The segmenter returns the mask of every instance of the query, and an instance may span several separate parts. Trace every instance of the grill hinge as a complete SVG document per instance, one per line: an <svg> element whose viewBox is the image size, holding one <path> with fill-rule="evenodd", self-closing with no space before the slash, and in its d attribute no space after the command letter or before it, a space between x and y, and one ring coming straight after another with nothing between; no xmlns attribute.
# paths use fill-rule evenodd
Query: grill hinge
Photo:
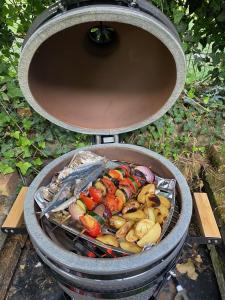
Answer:
<svg viewBox="0 0 225 300"><path fill-rule="evenodd" d="M93 144L106 144L115 143L119 143L120 141L119 135L108 135L106 136L96 135L94 138Z"/></svg>

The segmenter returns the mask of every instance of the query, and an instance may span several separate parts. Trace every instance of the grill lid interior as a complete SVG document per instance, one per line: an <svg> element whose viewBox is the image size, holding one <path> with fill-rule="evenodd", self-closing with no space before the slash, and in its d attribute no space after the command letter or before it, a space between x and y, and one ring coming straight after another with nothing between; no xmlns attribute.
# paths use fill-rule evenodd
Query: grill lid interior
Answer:
<svg viewBox="0 0 225 300"><path fill-rule="evenodd" d="M72 25L64 26L68 17L64 16L63 30L60 17L46 23L42 29L42 35L38 35L38 29L29 40L22 51L19 76L22 89L26 98L35 109L46 118L60 126L75 131L94 134L114 134L129 131L151 123L163 115L175 101L183 87L184 75L184 61L180 60L180 66L177 61L182 58L183 52L170 33L167 38L174 42L171 49L168 41L137 26L123 21L124 15L121 15L122 22L116 21L88 21ZM54 24L57 28L54 33L50 33ZM173 47L178 47L173 54L171 51ZM79 22L78 16L75 22ZM87 11L86 15L91 18Z"/></svg>

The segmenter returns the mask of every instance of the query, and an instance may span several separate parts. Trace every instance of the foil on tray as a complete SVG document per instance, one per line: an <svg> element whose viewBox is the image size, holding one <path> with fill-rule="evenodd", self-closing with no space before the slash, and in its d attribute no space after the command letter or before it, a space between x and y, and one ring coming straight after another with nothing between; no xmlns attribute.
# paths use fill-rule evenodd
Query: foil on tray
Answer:
<svg viewBox="0 0 225 300"><path fill-rule="evenodd" d="M65 197L70 197L69 200L74 201L77 199L73 196L73 189L76 190L76 184L80 182L77 178L74 185L73 175L75 171L82 167L101 162L105 165L105 169L115 168L122 164L132 164L132 163L116 161L111 161L90 151L79 151L72 159L68 165L55 175L49 185L40 187L36 192L34 198L41 211L41 217L44 216L48 219L48 221L55 225L55 227L59 227L68 232L78 237L94 244L107 250L110 249L115 252L126 255L134 254L119 248L107 245L85 234L82 226L75 222L70 222L70 214L65 210L68 206L62 205L67 202L59 203L59 209L55 208L55 213L46 212L46 208L50 206L54 200L57 202L57 195L64 189L66 189L65 193L67 193ZM166 179L155 175L156 195L161 195L165 197L170 201L171 205L168 216L167 217L163 224L160 238L158 242L161 240L167 231L171 222L174 212L175 207L176 187L176 179ZM143 251L147 251L155 245L148 245L143 248ZM108 228L103 228L103 234L111 233ZM82 190L83 192L90 184Z"/></svg>

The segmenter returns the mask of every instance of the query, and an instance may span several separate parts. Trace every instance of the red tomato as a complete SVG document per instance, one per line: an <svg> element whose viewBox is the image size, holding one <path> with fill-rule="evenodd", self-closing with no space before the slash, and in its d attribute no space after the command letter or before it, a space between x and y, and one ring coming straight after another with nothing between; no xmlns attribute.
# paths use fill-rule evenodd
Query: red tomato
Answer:
<svg viewBox="0 0 225 300"><path fill-rule="evenodd" d="M108 178L107 177L103 177L101 180L106 187L109 194L115 194L115 193L117 189L113 182Z"/></svg>
<svg viewBox="0 0 225 300"><path fill-rule="evenodd" d="M93 210L95 208L96 204L92 198L87 196L84 192L81 192L80 195L80 199L83 201L86 206L88 210Z"/></svg>
<svg viewBox="0 0 225 300"><path fill-rule="evenodd" d="M133 193L136 193L136 188L133 183L129 178L126 178L120 181L120 183L121 186L126 186L130 187Z"/></svg>
<svg viewBox="0 0 225 300"><path fill-rule="evenodd" d="M101 190L98 189L94 187L90 187L89 189L89 193L91 197L94 201L94 202L98 204L99 203L100 203L102 198L102 194Z"/></svg>
<svg viewBox="0 0 225 300"><path fill-rule="evenodd" d="M111 213L115 213L121 211L123 207L124 204L122 199L120 199L111 194L108 194L106 197L105 201L105 205L108 207L111 212Z"/></svg>

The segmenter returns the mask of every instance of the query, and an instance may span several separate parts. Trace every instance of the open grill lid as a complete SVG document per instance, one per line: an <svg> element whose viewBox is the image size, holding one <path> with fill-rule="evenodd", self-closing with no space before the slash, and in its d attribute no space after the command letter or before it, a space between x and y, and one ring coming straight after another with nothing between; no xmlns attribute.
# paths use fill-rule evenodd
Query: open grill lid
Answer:
<svg viewBox="0 0 225 300"><path fill-rule="evenodd" d="M19 68L19 80L22 91L26 99L35 110L44 117L54 123L69 130L90 134L106 135L115 134L131 131L149 124L161 117L174 103L179 96L183 88L185 79L185 57L178 36L169 20L157 9L145 1L139 0L136 8L118 5L117 1L113 1L114 4L96 4L84 2L84 6L76 7L72 6L64 12L58 10L58 6L54 5L44 12L45 21L35 22L27 37L21 54Z"/></svg>

